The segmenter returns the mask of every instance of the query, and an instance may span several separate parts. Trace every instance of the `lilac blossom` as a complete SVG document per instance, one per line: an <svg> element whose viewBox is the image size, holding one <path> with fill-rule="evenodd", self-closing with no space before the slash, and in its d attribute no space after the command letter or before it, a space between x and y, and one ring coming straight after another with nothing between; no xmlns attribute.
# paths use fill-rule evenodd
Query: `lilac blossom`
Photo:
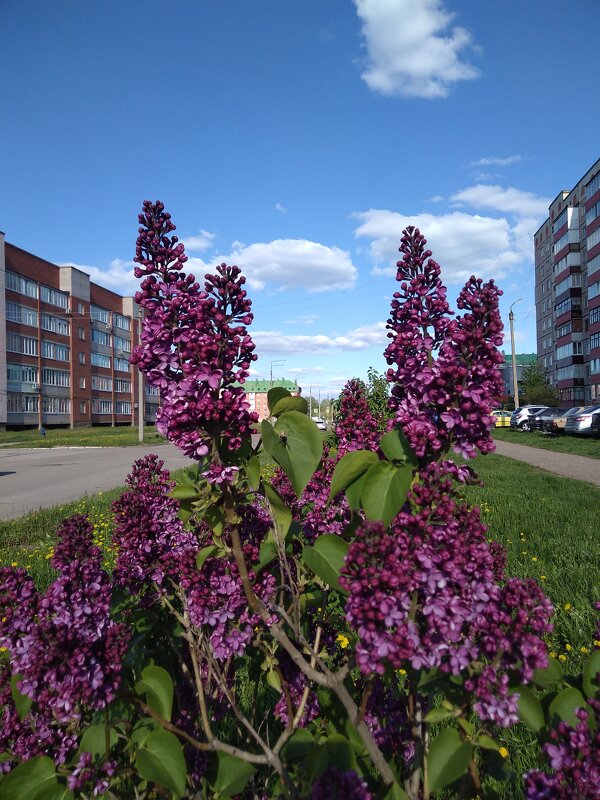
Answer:
<svg viewBox="0 0 600 800"><path fill-rule="evenodd" d="M425 249L426 239L412 226L404 230L400 248L403 258L398 264L397 278L401 289L394 293L388 326L390 342L384 354L390 367L386 376L393 385L389 406L418 458L444 453L451 446L464 457L493 451L494 447L490 434L492 405L501 395L503 386L498 366L504 358L497 348L502 342L502 325L498 310L498 299L501 293L492 280L485 284L472 276L459 295L457 306L465 314L453 319L440 278L440 267L431 257L431 251Z"/></svg>
<svg viewBox="0 0 600 800"><path fill-rule="evenodd" d="M313 784L310 796L311 800L372 800L373 796L369 791L366 782L354 771L343 771L335 766L331 766L318 776Z"/></svg>
<svg viewBox="0 0 600 800"><path fill-rule="evenodd" d="M378 421L371 411L365 395L365 388L363 383L356 379L351 379L345 386L340 397L337 423L335 430L338 442L338 456L340 457L353 450L370 450L377 451L381 435L379 429Z"/></svg>
<svg viewBox="0 0 600 800"><path fill-rule="evenodd" d="M253 343L245 327L252 322L251 304L243 287L245 280L237 266L218 265L215 274L206 274L203 290L193 276L183 272L187 259L183 245L176 236L168 236L176 228L161 202L144 201L136 250L136 277L144 279L135 299L145 311L141 345L134 349L131 359L159 390L162 403L157 413L157 429L192 458L201 460L209 454L213 459L219 449L223 458L227 452L237 451L257 420L257 415L251 411L241 384L246 380L251 362L256 359Z"/></svg>

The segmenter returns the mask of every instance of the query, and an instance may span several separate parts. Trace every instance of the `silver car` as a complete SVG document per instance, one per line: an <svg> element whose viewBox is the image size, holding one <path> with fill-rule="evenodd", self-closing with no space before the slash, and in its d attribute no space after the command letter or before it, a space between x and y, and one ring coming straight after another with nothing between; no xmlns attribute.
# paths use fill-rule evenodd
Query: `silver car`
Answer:
<svg viewBox="0 0 600 800"><path fill-rule="evenodd" d="M584 408L579 414L567 417L565 428L565 432L568 434L592 435L592 420L594 413L599 412L600 410L600 405L595 405Z"/></svg>
<svg viewBox="0 0 600 800"><path fill-rule="evenodd" d="M539 414L548 408L547 406L539 405L526 405L515 409L515 410L511 415L510 424L511 428L515 427L523 431L528 431L532 430L532 417L537 414Z"/></svg>

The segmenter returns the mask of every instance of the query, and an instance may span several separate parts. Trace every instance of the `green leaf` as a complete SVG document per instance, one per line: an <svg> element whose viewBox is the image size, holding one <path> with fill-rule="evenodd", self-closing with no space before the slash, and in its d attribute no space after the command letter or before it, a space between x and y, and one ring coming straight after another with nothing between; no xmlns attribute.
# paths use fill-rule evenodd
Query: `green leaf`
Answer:
<svg viewBox="0 0 600 800"><path fill-rule="evenodd" d="M313 546L304 545L302 552L302 560L314 573L330 586L341 591L339 580L339 574L344 562L345 556L349 548L349 543L334 534L324 534L317 538Z"/></svg>
<svg viewBox="0 0 600 800"><path fill-rule="evenodd" d="M289 397L284 397L278 400L271 411L271 414L278 417L284 413L291 411L297 411L303 414L306 414L308 409L308 405L305 398L297 396L291 396Z"/></svg>
<svg viewBox="0 0 600 800"><path fill-rule="evenodd" d="M259 551L259 560L256 565L253 566L253 571L258 575L266 566L274 561L278 556L277 546L274 541L266 540L261 543Z"/></svg>
<svg viewBox="0 0 600 800"><path fill-rule="evenodd" d="M269 484L265 482L264 489L277 530L278 535L281 541L285 540L292 521L292 512L275 489Z"/></svg>
<svg viewBox="0 0 600 800"><path fill-rule="evenodd" d="M222 795L230 797L241 793L256 770L252 765L232 755L218 751L211 759L207 776L211 787Z"/></svg>
<svg viewBox="0 0 600 800"><path fill-rule="evenodd" d="M372 521L380 521L387 526L402 508L411 485L413 476L412 468L406 465L399 467L389 462L378 462L369 469L365 476L361 494L362 503L367 518Z"/></svg>
<svg viewBox="0 0 600 800"><path fill-rule="evenodd" d="M19 718L22 721L29 711L33 701L26 695L22 694L18 688L17 683L22 679L22 675L16 674L11 677L11 692L13 701L14 701Z"/></svg>
<svg viewBox="0 0 600 800"><path fill-rule="evenodd" d="M397 784L393 784L388 793L384 796L383 800L409 800L408 796L404 790Z"/></svg>
<svg viewBox="0 0 600 800"><path fill-rule="evenodd" d="M286 389L282 387L273 387L268 391L267 396L267 401L270 414L272 415L274 408L278 402L282 399L291 397L291 393Z"/></svg>
<svg viewBox="0 0 600 800"><path fill-rule="evenodd" d="M214 545L209 545L201 549L198 553L196 557L196 566L198 570L201 570L207 560L214 557L218 555L221 551L219 547L213 544Z"/></svg>
<svg viewBox="0 0 600 800"><path fill-rule="evenodd" d="M139 776L172 791L176 798L181 798L185 790L186 782L186 765L182 747L176 736L169 732L161 729L153 732L147 738L142 748L138 751L136 759L136 766Z"/></svg>
<svg viewBox="0 0 600 800"><path fill-rule="evenodd" d="M518 686L512 693L516 693L519 695L518 702L518 710L521 721L531 730L537 733L542 730L545 724L545 720L544 713L541 702L531 690L524 686Z"/></svg>
<svg viewBox="0 0 600 800"><path fill-rule="evenodd" d="M332 478L328 502L329 502L341 491L345 489L362 475L366 473L369 468L378 462L377 454L371 451L358 450L345 454L336 465Z"/></svg>
<svg viewBox="0 0 600 800"><path fill-rule="evenodd" d="M600 671L600 650L595 650L586 662L583 671L583 688L587 697L590 698L594 698L599 689L599 684L597 679L597 675Z"/></svg>
<svg viewBox="0 0 600 800"><path fill-rule="evenodd" d="M303 761L306 756L315 744L313 736L309 731L303 728L298 728L292 735L284 747L282 753L284 759L292 761Z"/></svg>
<svg viewBox="0 0 600 800"><path fill-rule="evenodd" d="M548 712L548 717L551 723L553 717L557 717L570 726L575 727L578 721L574 711L578 708L585 708L586 703L584 698L580 691L572 687L568 687L563 690L554 698L549 707Z"/></svg>
<svg viewBox="0 0 600 800"><path fill-rule="evenodd" d="M307 756L306 761L306 768L308 776L312 780L323 772L330 766L335 766L340 770L344 772L357 769L356 757L352 748L347 738L340 734L334 734L326 738L324 743L320 744L312 749Z"/></svg>
<svg viewBox="0 0 600 800"><path fill-rule="evenodd" d="M35 800L73 800L74 796L72 791L66 786L57 783L52 786L52 785L43 790L40 794L36 795Z"/></svg>
<svg viewBox="0 0 600 800"><path fill-rule="evenodd" d="M455 712L442 708L433 708L425 717L425 722L431 723L435 723L443 721L456 716Z"/></svg>
<svg viewBox="0 0 600 800"><path fill-rule="evenodd" d="M260 483L260 461L258 456L254 456L249 459L245 466L248 483L251 489L257 490Z"/></svg>
<svg viewBox="0 0 600 800"><path fill-rule="evenodd" d="M411 450L408 441L400 428L396 427L384 435L380 442L380 447L387 459L391 461L404 461L412 467L418 466L418 460Z"/></svg>
<svg viewBox="0 0 600 800"><path fill-rule="evenodd" d="M136 693L140 695L145 693L147 702L151 709L161 716L165 720L170 721L171 717L173 696L173 682L170 675L164 668L154 665L150 665L143 670L141 679L135 686Z"/></svg>
<svg viewBox="0 0 600 800"><path fill-rule="evenodd" d="M361 507L361 495L364 482L367 473L364 473L353 482L346 487L345 493L350 509L354 512L358 511Z"/></svg>
<svg viewBox="0 0 600 800"><path fill-rule="evenodd" d="M219 537L222 533L225 521L225 517L223 508L216 505L210 505L204 510L203 518L206 523L214 532Z"/></svg>
<svg viewBox="0 0 600 800"><path fill-rule="evenodd" d="M104 755L106 751L106 734L104 724L90 725L84 732L81 738L79 748L80 752L88 752L94 755ZM117 743L118 739L118 735L114 728L109 727L109 740L111 749Z"/></svg>
<svg viewBox="0 0 600 800"><path fill-rule="evenodd" d="M263 441L266 450L282 468L289 478L297 497L300 497L308 482L314 473L322 457L323 445L323 439L315 425L307 416L296 411L290 411L279 418L274 428L264 419L261 425Z"/></svg>
<svg viewBox="0 0 600 800"><path fill-rule="evenodd" d="M182 500L192 499L199 496L197 488L195 486L188 484L181 484L174 487L174 489L167 495L175 499Z"/></svg>
<svg viewBox="0 0 600 800"><path fill-rule="evenodd" d="M499 746L495 740L488 735L484 734L480 734L476 739L475 744L479 747L483 749L495 751L499 751Z"/></svg>
<svg viewBox="0 0 600 800"><path fill-rule="evenodd" d="M456 728L446 728L435 738L431 744L427 760L430 792L438 791L461 777L467 769L472 756L472 745L467 742L463 742Z"/></svg>
<svg viewBox="0 0 600 800"><path fill-rule="evenodd" d="M536 670L533 676L533 682L539 686L546 687L554 683L560 683L563 679L563 669L559 661L553 657L548 657L548 667Z"/></svg>
<svg viewBox="0 0 600 800"><path fill-rule="evenodd" d="M47 756L38 756L18 765L5 776L0 784L0 800L37 800L44 791L54 787L58 787L54 762Z"/></svg>

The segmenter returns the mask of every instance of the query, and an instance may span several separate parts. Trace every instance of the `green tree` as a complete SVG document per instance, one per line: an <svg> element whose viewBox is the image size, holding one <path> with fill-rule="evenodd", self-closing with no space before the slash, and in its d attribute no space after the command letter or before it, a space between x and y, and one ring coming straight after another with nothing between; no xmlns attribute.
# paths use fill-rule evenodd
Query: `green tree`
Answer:
<svg viewBox="0 0 600 800"><path fill-rule="evenodd" d="M557 406L561 400L558 391L547 383L544 369L537 362L526 367L523 371L521 383L522 402L526 404L536 404L550 406Z"/></svg>

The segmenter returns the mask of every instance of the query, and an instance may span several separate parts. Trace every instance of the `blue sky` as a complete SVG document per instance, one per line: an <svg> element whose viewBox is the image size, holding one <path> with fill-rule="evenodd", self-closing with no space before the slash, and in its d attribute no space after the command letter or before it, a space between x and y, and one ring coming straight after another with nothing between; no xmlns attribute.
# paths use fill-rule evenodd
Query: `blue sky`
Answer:
<svg viewBox="0 0 600 800"><path fill-rule="evenodd" d="M58 264L75 263L107 287L123 293L135 292L132 266L139 209L144 198L164 201L188 247L190 269L199 276L221 260L239 264L247 275L256 317L251 332L258 346L257 378L273 373L335 396L349 377L364 377L369 366L384 370L385 330L402 227L416 223L427 237L454 300L468 274L494 277L503 289L502 316L514 300L518 350L535 351L533 235L560 189L572 187L599 155L598 0L563 3L534 0L312 0L174 0L170 3L62 0L3 0L0 39L0 227L10 242Z"/></svg>

